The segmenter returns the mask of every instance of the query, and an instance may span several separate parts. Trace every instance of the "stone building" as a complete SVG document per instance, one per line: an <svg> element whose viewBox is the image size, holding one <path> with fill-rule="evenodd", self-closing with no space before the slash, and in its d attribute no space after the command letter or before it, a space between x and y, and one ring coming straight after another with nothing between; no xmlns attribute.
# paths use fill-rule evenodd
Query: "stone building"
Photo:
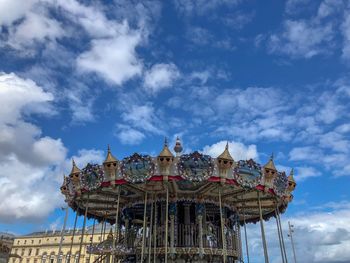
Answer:
<svg viewBox="0 0 350 263"><path fill-rule="evenodd" d="M0 232L0 263L7 263L10 256L11 248L13 244L14 239L14 235L8 233L4 233Z"/></svg>
<svg viewBox="0 0 350 263"><path fill-rule="evenodd" d="M20 258L10 256L9 263L64 263L69 262L74 263L78 263L78 257L82 234L80 229L76 229L74 235L74 241L73 238L73 230L67 230L64 232L62 246L60 255L58 256L62 231L55 231L35 232L27 235L19 236L14 239L13 245L11 250L11 254L20 256ZM86 245L97 244L107 238L108 232L109 230L102 231L101 225L96 225L93 235L92 230L92 226L87 228L83 237L81 254L79 263L86 263L93 262L97 257L97 256L86 254ZM70 262L69 259L70 251L72 256Z"/></svg>

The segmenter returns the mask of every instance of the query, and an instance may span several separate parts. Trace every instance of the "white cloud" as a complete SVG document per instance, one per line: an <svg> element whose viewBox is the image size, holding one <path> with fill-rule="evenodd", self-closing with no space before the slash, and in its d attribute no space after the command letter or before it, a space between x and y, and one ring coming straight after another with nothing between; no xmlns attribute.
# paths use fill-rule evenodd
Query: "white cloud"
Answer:
<svg viewBox="0 0 350 263"><path fill-rule="evenodd" d="M350 59L350 11L348 11L344 13L344 20L341 26L341 28L343 36L343 40L342 57L345 59Z"/></svg>
<svg viewBox="0 0 350 263"><path fill-rule="evenodd" d="M256 145L247 145L247 146L242 143L233 141L228 142L229 146L229 150L232 157L233 157L235 161L242 160L254 159L257 160L258 158L258 154ZM206 145L203 149L203 153L210 155L216 158L218 156L224 151L227 141L220 141L211 145Z"/></svg>
<svg viewBox="0 0 350 263"><path fill-rule="evenodd" d="M321 172L317 171L314 167L310 167L305 166L301 167L296 167L296 174L295 178L297 182L302 181L308 178L314 177L318 177L322 175Z"/></svg>
<svg viewBox="0 0 350 263"><path fill-rule="evenodd" d="M44 218L64 201L58 187L62 182L62 174L71 171L71 161L67 159L67 150L61 139L55 139L48 136L43 136L41 128L25 120L35 114L40 114L51 117L53 110L51 104L54 98L52 94L45 91L34 82L28 79L23 79L12 73L10 74L0 73L0 102L2 106L0 112L0 207L0 222L14 223L22 220L27 222ZM103 161L102 152L89 150L80 150L76 159L79 166L88 161L93 160Z"/></svg>
<svg viewBox="0 0 350 263"><path fill-rule="evenodd" d="M0 114L0 123L12 123L16 121L21 118L22 114L31 113L47 113L45 114L52 112L47 102L51 102L53 99L53 95L45 92L42 88L37 86L32 80L28 79L22 79L13 73L7 74L3 72L0 72L0 103L2 107Z"/></svg>
<svg viewBox="0 0 350 263"><path fill-rule="evenodd" d="M10 27L10 36L7 43L14 48L21 50L32 47L35 43L39 43L49 41L54 41L59 38L65 35L64 31L60 24L57 20L49 18L45 12L37 13L33 12L29 12L26 16L24 20L18 26Z"/></svg>
<svg viewBox="0 0 350 263"><path fill-rule="evenodd" d="M135 145L141 143L142 141L145 137L145 135L141 132L140 131L130 127L131 126L123 125L118 125L117 127L117 131L115 132L115 136L122 142L120 143L131 145Z"/></svg>
<svg viewBox="0 0 350 263"><path fill-rule="evenodd" d="M215 0L211 1L201 0L176 0L175 2L174 0L175 7L179 13L179 14L188 16L197 15L204 15L213 10L221 6L227 6L225 7L235 6L242 1L238 0Z"/></svg>
<svg viewBox="0 0 350 263"><path fill-rule="evenodd" d="M143 84L145 88L149 90L153 93L159 92L160 90L165 89L172 86L175 81L180 77L180 73L178 69L175 64L169 63L171 64L159 63L161 64L156 64L152 66L149 70L145 72L144 80Z"/></svg>
<svg viewBox="0 0 350 263"><path fill-rule="evenodd" d="M10 25L15 21L23 17L33 4L36 1L32 0L23 1L21 0L0 0L0 26L5 25Z"/></svg>
<svg viewBox="0 0 350 263"><path fill-rule="evenodd" d="M269 48L271 53L280 53L288 55L295 58L310 58L319 54L324 54L329 52L329 47L333 45L334 32L332 24L321 24L316 21L296 20L286 20L283 24L282 34L272 34L269 40Z"/></svg>
<svg viewBox="0 0 350 263"><path fill-rule="evenodd" d="M77 59L77 68L83 72L92 72L97 74L109 82L114 84L121 85L126 81L135 76L139 76L142 71L142 63L137 57L135 49L140 43L141 39L139 33L130 30L127 24L124 24L121 28L120 34L111 39L96 39L91 42L91 49L81 54Z"/></svg>
<svg viewBox="0 0 350 263"><path fill-rule="evenodd" d="M320 211L310 212L312 208L307 211L301 212L294 216L287 216L283 215L281 219L288 259L288 261L293 261L292 250L290 240L287 235L288 231L288 220L294 227L293 239L295 243L296 253L298 262L318 263L344 263L350 261L350 254L348 248L350 245L350 233L348 229L350 222L350 213L349 204L342 202L342 206L333 206L326 204L322 207ZM275 219L273 218L265 223L265 230L267 241L270 261L276 263L281 262L281 258L276 224ZM248 240L250 248L250 258L252 262L264 262L261 256L262 250L262 244L259 224L254 225L248 224L247 228L248 236Z"/></svg>

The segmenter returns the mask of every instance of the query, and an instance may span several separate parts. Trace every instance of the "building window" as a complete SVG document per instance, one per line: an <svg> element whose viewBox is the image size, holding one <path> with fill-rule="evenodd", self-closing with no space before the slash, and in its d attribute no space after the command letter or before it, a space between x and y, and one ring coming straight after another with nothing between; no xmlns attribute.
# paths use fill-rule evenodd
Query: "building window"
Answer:
<svg viewBox="0 0 350 263"><path fill-rule="evenodd" d="M24 240L24 244L28 243L27 242L27 240Z"/></svg>
<svg viewBox="0 0 350 263"><path fill-rule="evenodd" d="M63 259L62 261L63 257L63 254L61 253L58 258L58 263L62 263Z"/></svg>
<svg viewBox="0 0 350 263"><path fill-rule="evenodd" d="M20 240L18 240L17 243L18 245L20 242Z"/></svg>
<svg viewBox="0 0 350 263"><path fill-rule="evenodd" d="M34 242L34 240L31 240L32 245Z"/></svg>
<svg viewBox="0 0 350 263"><path fill-rule="evenodd" d="M39 248L36 249L36 255L35 253L36 256L39 255Z"/></svg>
<svg viewBox="0 0 350 263"><path fill-rule="evenodd" d="M79 254L77 253L75 256L74 263L78 263Z"/></svg>
<svg viewBox="0 0 350 263"><path fill-rule="evenodd" d="M55 257L55 255L51 255L50 258L50 263L54 263Z"/></svg>
<svg viewBox="0 0 350 263"><path fill-rule="evenodd" d="M41 244L41 240L39 240L39 244Z"/></svg>
<svg viewBox="0 0 350 263"><path fill-rule="evenodd" d="M36 259L34 259L34 263L37 263L38 260Z"/></svg>
<svg viewBox="0 0 350 263"><path fill-rule="evenodd" d="M46 257L47 257L45 253L42 257L42 259L41 263L46 263Z"/></svg>
<svg viewBox="0 0 350 263"><path fill-rule="evenodd" d="M26 259L26 263L30 263L30 259Z"/></svg>
<svg viewBox="0 0 350 263"><path fill-rule="evenodd" d="M22 257L24 254L25 249L22 249L21 254Z"/></svg>
<svg viewBox="0 0 350 263"><path fill-rule="evenodd" d="M86 258L85 263L89 263L89 258Z"/></svg>
<svg viewBox="0 0 350 263"><path fill-rule="evenodd" d="M31 256L32 251L31 247L28 252L28 256Z"/></svg>
<svg viewBox="0 0 350 263"><path fill-rule="evenodd" d="M15 254L19 253L18 252L18 249L15 249Z"/></svg>

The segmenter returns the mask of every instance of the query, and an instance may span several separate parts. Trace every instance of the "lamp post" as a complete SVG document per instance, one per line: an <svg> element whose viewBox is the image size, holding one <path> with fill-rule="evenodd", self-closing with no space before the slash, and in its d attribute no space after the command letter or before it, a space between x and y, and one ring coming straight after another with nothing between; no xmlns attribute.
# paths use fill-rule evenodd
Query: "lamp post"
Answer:
<svg viewBox="0 0 350 263"><path fill-rule="evenodd" d="M289 220L288 222L289 230L288 236L290 237L292 246L293 253L294 259L294 263L297 263L296 258L295 248L293 238L294 228L293 230L294 226L295 225L290 224Z"/></svg>

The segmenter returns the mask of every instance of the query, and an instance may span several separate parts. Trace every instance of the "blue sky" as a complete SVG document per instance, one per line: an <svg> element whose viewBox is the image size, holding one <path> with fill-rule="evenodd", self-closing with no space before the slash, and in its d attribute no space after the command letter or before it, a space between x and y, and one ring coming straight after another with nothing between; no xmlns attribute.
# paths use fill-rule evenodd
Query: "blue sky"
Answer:
<svg viewBox="0 0 350 263"><path fill-rule="evenodd" d="M136 151L155 155L160 151L165 136L173 145L177 135L181 138L186 152L200 150L215 156L223 150L226 141L230 142L231 153L235 159L253 158L264 164L273 151L278 168L289 173L291 167L295 168L297 184L294 201L283 218L285 224L289 219L295 224L298 254L308 262L350 262L350 256L350 204L349 200L350 150L350 92L349 73L350 51L350 7L348 1L334 0L313 1L308 0L268 1L247 0L217 1L192 0L156 1L129 1L27 0L0 0L0 201L0 230L23 234L33 231L62 226L63 215L59 208L64 205L59 189L63 175L69 172L72 157L81 166L89 161L100 162L105 158L107 145L110 144L114 155L120 159ZM267 225L271 252L274 262L279 262L273 222ZM256 254L261 253L259 236L255 226L250 226L250 240Z"/></svg>

